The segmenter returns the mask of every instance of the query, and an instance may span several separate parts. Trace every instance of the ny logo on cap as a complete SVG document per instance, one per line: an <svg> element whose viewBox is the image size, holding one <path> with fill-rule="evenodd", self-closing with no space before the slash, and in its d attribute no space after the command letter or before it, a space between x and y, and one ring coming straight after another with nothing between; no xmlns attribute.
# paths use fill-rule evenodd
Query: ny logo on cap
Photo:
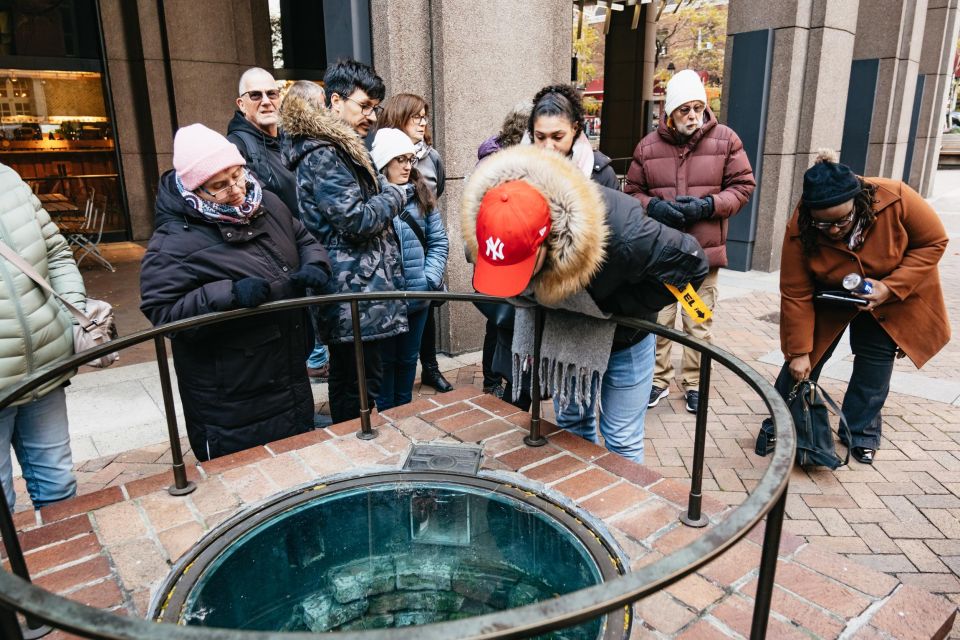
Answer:
<svg viewBox="0 0 960 640"><path fill-rule="evenodd" d="M504 246L503 242L498 238L494 239L491 235L486 239L486 250L485 252L487 257L494 261L499 260L503 260L504 256L503 252Z"/></svg>

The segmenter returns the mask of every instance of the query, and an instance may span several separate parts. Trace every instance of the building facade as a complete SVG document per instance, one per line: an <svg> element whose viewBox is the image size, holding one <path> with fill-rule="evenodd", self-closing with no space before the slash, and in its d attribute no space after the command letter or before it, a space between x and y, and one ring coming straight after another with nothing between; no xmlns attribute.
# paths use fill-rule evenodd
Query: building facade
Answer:
<svg viewBox="0 0 960 640"><path fill-rule="evenodd" d="M0 2L0 161L16 167L40 194L56 194L73 203L97 198L107 208L107 238L145 240L153 232L153 200L160 175L171 167L173 135L177 128L197 121L224 132L234 109L239 75L252 65L272 69L279 79L320 79L328 62L349 56L373 64L391 92L419 93L430 103L434 141L447 166L447 190L441 202L453 247L459 246L459 205L463 182L475 165L477 145L496 131L506 111L548 83L569 81L571 74L571 23L578 0L317 0L68 0L48 2ZM759 175L759 186L749 206L731 222L730 249L734 269L777 270L782 232L799 195L802 175L818 147L841 149L841 159L865 174L905 178L922 193L929 193L937 162L946 96L951 85L959 0L729 0L723 119L739 131ZM676 7L676 0L615 0L620 7L607 22L601 149L614 157L625 157L650 126L657 16ZM455 353L479 347L483 324L470 304L443 306L441 348ZM452 290L470 291L470 272L461 251L452 250L448 280Z"/></svg>

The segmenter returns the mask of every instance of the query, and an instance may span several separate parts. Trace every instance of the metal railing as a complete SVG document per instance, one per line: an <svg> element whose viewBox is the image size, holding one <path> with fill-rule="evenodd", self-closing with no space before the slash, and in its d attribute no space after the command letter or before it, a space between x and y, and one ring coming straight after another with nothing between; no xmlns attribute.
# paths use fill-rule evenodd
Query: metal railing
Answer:
<svg viewBox="0 0 960 640"><path fill-rule="evenodd" d="M641 320L613 317L612 322L663 336L701 353L699 406L697 411L692 476L687 510L679 519L688 526L701 527L708 523L701 511L703 469L712 362L722 364L758 393L772 416L777 439L767 470L744 501L696 540L655 562L622 577L546 601L491 614L419 627L416 633L421 640L523 638L575 625L632 603L679 580L710 562L746 535L766 515L766 520L750 639L765 639L790 472L794 460L795 436L788 407L767 380L741 360L719 348L671 328ZM6 498L0 490L0 531L12 571L0 570L0 635L13 640L40 636L47 626L96 640L276 640L280 638L322 638L329 634L258 632L172 625L108 613L59 596L32 585ZM187 478L181 448L164 337L174 332L235 319L322 304L349 303L352 313L361 411L358 438L373 439L379 434L372 428L363 363L363 345L359 335L359 302L389 299L509 302L479 294L402 292L316 296L268 303L259 307L198 316L126 336L44 368L0 394L0 410L54 378L100 356L150 340L154 340L172 456L172 495L186 495L196 488ZM541 433L539 367L532 368L533 400L527 446L539 446L547 442ZM383 640L394 636L394 629L340 632L337 637L346 640ZM534 361L539 361L540 336L535 334ZM537 306L535 327L542 327L543 309ZM26 616L27 629L21 629L16 613Z"/></svg>

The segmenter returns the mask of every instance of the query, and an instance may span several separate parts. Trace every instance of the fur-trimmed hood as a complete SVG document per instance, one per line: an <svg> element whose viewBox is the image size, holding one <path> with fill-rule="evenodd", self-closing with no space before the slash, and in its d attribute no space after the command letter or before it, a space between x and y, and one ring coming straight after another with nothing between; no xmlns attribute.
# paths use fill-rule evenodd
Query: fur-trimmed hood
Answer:
<svg viewBox="0 0 960 640"><path fill-rule="evenodd" d="M358 166L366 170L376 183L377 175L363 141L354 130L325 108L320 108L297 96L289 96L283 102L280 119L280 123L286 139L283 148L283 162L292 172L305 155L322 146L329 145L336 147L343 152Z"/></svg>
<svg viewBox="0 0 960 640"><path fill-rule="evenodd" d="M515 146L498 152L478 165L465 186L461 211L461 228L468 257L472 262L476 261L479 247L476 235L476 222L481 201L488 190L508 181L525 180L546 198L549 205L551 220L547 259L543 270L533 278L535 296L542 304L553 305L586 287L604 264L607 243L610 231L606 221L606 205L599 188L570 161L559 154L531 146Z"/></svg>

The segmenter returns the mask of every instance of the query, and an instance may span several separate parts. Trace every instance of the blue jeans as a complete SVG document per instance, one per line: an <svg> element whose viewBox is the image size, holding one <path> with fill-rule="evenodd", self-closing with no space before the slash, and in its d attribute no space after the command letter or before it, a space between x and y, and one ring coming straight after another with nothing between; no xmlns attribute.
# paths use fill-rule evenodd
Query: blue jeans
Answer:
<svg viewBox="0 0 960 640"><path fill-rule="evenodd" d="M860 311L849 324L851 349L854 355L853 369L841 407L851 432L852 443L842 443L854 447L878 449L881 443L882 409L889 392L890 382L894 367L897 345L870 313ZM795 383L789 371L789 363L784 363L774 386L785 400L788 396ZM842 332L811 370L810 380L818 381L823 367L833 353L842 336Z"/></svg>
<svg viewBox="0 0 960 640"><path fill-rule="evenodd" d="M313 369L320 369L329 363L329 354L326 346L317 340L314 348L307 360L306 366Z"/></svg>
<svg viewBox="0 0 960 640"><path fill-rule="evenodd" d="M416 375L416 367L419 357L422 337L428 315L429 307L425 306L422 309L408 313L409 331L381 341L381 358L383 374L376 408L381 411L411 402L412 390Z"/></svg>
<svg viewBox="0 0 960 640"><path fill-rule="evenodd" d="M34 507L38 508L73 496L76 492L76 481L72 472L72 463L64 389L61 387L30 403L6 408L0 412L0 475L9 507L13 508L15 500L10 453L11 445L15 451Z"/></svg>
<svg viewBox="0 0 960 640"><path fill-rule="evenodd" d="M631 347L611 353L606 371L602 379L599 396L600 412L599 428L607 449L635 462L644 463L644 421L652 384L655 359L655 336L651 334ZM597 443L597 393L589 407L571 403L561 414L556 397L554 403L558 426L593 443Z"/></svg>

